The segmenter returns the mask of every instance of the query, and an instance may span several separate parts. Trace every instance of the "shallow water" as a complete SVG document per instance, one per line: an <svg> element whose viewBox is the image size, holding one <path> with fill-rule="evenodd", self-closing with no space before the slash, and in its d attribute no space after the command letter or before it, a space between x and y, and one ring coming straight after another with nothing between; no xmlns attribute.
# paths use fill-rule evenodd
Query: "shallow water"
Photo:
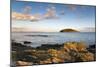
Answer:
<svg viewBox="0 0 100 67"><path fill-rule="evenodd" d="M55 32L49 33L51 32L44 32L46 33L42 32L22 32L24 33L20 32L15 32L17 33L13 32L12 35L11 39L12 37L12 39L17 41L18 42L29 41L33 43L31 44L26 44L33 47L41 46L39 45L44 44L59 44L70 41L74 41L81 42L79 41L84 42L88 45L92 45L95 44L95 32L79 32L65 33Z"/></svg>

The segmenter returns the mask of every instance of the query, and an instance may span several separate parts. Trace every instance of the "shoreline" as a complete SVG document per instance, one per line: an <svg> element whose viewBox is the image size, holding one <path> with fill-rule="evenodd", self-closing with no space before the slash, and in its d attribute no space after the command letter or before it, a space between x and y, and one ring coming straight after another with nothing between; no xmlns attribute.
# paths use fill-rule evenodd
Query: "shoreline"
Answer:
<svg viewBox="0 0 100 67"><path fill-rule="evenodd" d="M28 66L33 65L48 64L63 63L79 62L84 62L93 61L97 60L95 58L96 45L95 44L93 45L89 45L89 47L87 47L84 43L80 42L66 42L62 44L42 44L42 45L35 48L30 46L26 46L20 43L17 43L17 42L13 40L11 44L12 45L11 56L12 57L11 61L16 63L12 65L16 65L14 66L18 65L16 66L30 65ZM30 43L29 44L32 42L24 41L24 44Z"/></svg>

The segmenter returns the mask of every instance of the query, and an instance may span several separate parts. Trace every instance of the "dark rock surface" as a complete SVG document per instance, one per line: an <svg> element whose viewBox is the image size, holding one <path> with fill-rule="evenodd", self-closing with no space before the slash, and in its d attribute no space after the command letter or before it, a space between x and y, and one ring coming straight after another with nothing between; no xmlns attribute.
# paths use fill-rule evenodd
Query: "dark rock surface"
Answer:
<svg viewBox="0 0 100 67"><path fill-rule="evenodd" d="M27 41L22 42L25 44L31 44L33 42Z"/></svg>

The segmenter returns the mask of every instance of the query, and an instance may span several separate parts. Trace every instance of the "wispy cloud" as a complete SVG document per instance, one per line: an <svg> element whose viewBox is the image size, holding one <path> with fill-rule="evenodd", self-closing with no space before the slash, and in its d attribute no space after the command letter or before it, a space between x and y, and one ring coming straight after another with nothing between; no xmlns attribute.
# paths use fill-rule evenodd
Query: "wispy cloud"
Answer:
<svg viewBox="0 0 100 67"><path fill-rule="evenodd" d="M54 19L58 18L56 10L54 6L50 7L47 8L45 13L44 14L38 13L36 13L32 15L30 13L32 8L29 6L25 6L22 12L24 13L12 12L12 19L15 20L25 20L34 21L32 22L37 21L47 19Z"/></svg>
<svg viewBox="0 0 100 67"><path fill-rule="evenodd" d="M26 14L14 12L12 12L12 19L15 20L25 20L34 21L38 21L42 19L44 17L42 15L38 13L33 15Z"/></svg>
<svg viewBox="0 0 100 67"><path fill-rule="evenodd" d="M14 12L12 12L12 19L17 20L25 20L29 19L30 16L25 14Z"/></svg>
<svg viewBox="0 0 100 67"><path fill-rule="evenodd" d="M54 6L52 6L46 9L48 11L44 14L44 18L47 19L52 19L57 18L57 14L56 9Z"/></svg>
<svg viewBox="0 0 100 67"><path fill-rule="evenodd" d="M26 6L22 9L24 14L29 14L31 12L32 8L31 6Z"/></svg>

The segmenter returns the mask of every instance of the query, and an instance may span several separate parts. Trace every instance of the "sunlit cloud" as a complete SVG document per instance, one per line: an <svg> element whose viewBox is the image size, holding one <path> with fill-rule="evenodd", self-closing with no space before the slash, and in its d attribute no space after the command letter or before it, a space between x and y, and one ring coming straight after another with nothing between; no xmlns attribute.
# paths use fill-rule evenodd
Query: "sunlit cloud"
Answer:
<svg viewBox="0 0 100 67"><path fill-rule="evenodd" d="M30 19L31 16L27 14L18 13L16 12L12 12L12 19L15 20L26 20Z"/></svg>
<svg viewBox="0 0 100 67"><path fill-rule="evenodd" d="M13 12L12 13L12 19L15 20L25 20L34 21L32 22L37 21L47 19L54 19L58 18L56 10L54 6L47 8L45 13L44 14L36 13L32 15L28 13L30 12L32 8L30 6L26 6L23 11L23 13Z"/></svg>

